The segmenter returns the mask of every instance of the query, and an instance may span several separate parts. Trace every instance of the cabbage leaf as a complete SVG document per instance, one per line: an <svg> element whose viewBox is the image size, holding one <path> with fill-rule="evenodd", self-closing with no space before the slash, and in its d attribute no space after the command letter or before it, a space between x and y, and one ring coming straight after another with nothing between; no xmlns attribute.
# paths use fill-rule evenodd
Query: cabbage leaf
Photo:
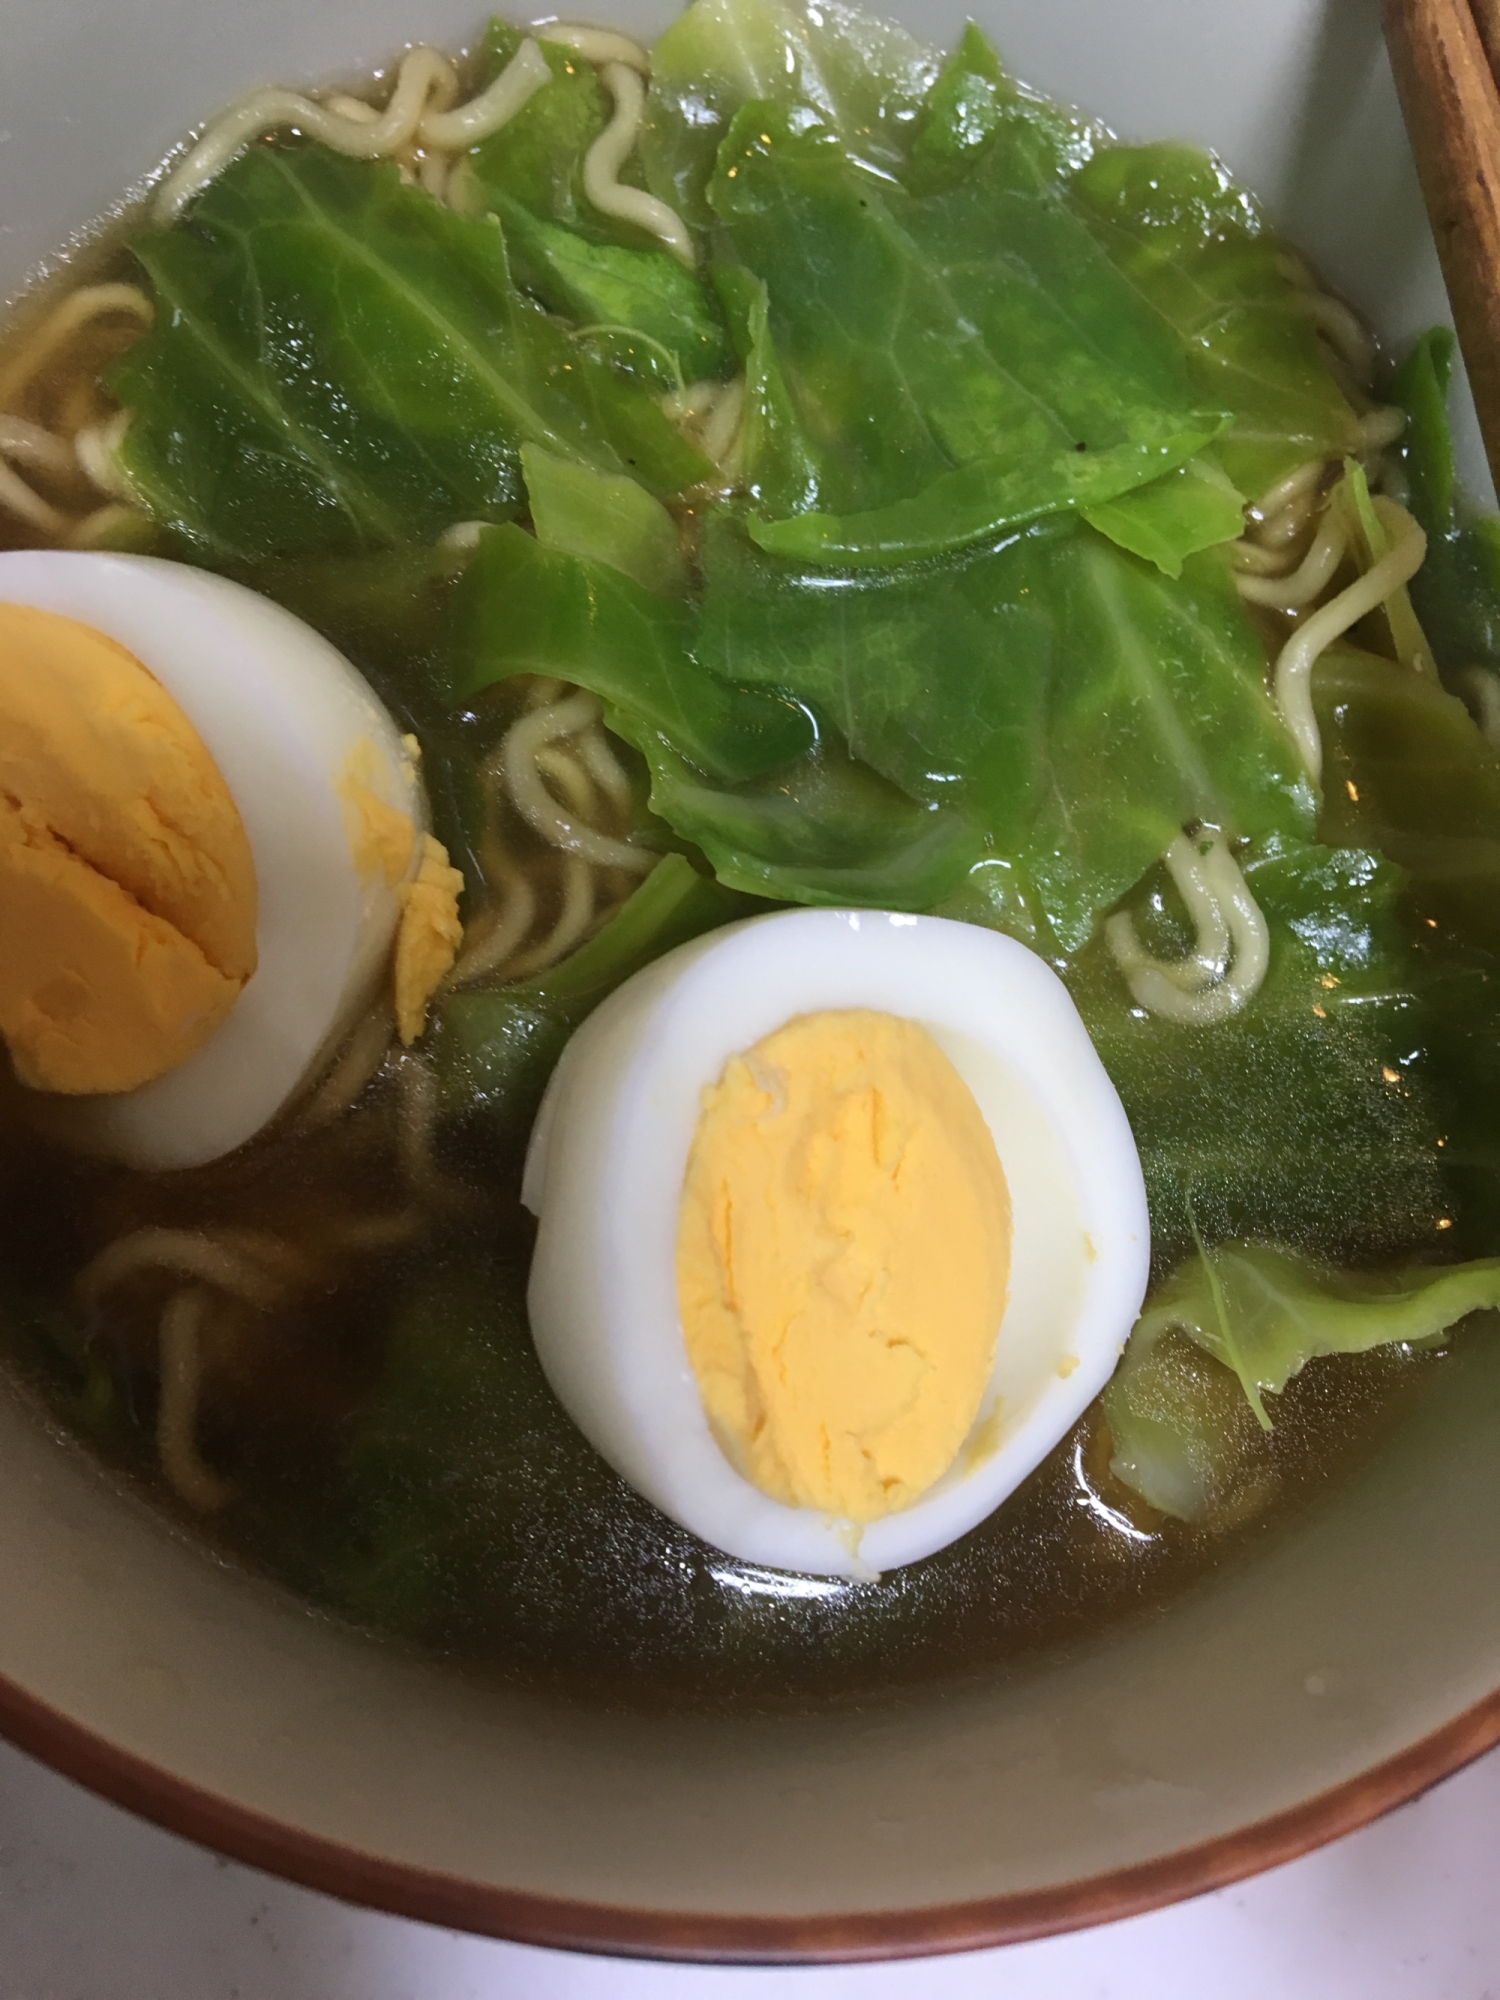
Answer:
<svg viewBox="0 0 1500 2000"><path fill-rule="evenodd" d="M1446 1241L1438 1223L1454 1214L1442 1142L1448 1130L1446 1101L1427 1052L1431 1023L1424 972L1401 919L1404 874L1370 851L1275 841L1250 854L1243 872L1272 932L1271 962L1265 982L1240 1013L1207 1027L1176 1023L1134 1007L1107 945L1099 938L1065 970L1066 980L1131 1122L1147 1183L1154 1261L1159 1276L1192 1249L1195 1224L1210 1243L1254 1233L1335 1263L1426 1252ZM1148 946L1166 957L1182 950L1190 934L1164 870L1153 870L1127 903Z"/></svg>
<svg viewBox="0 0 1500 2000"><path fill-rule="evenodd" d="M1335 844L1356 842L1376 847L1407 871L1412 881L1411 908L1420 929L1500 955L1500 755L1476 726L1466 708L1431 675L1406 671L1384 659L1348 647L1326 653L1314 676L1314 699L1324 743L1326 783L1321 836Z"/></svg>
<svg viewBox="0 0 1500 2000"><path fill-rule="evenodd" d="M731 358L721 314L705 284L640 228L594 209L583 191L583 158L610 121L613 105L593 66L562 45L540 43L553 77L516 115L467 154L463 201L500 215L515 280L550 311L572 318L612 355L646 371L663 360L677 385L727 372ZM506 66L521 43L521 30L494 19L486 36L486 81ZM619 171L626 184L641 177L633 156Z"/></svg>
<svg viewBox="0 0 1500 2000"><path fill-rule="evenodd" d="M666 508L630 477L602 472L558 458L536 446L523 447L522 461L532 523L537 539L545 547L609 564L652 593L680 593L687 582L676 523Z"/></svg>
<svg viewBox="0 0 1500 2000"><path fill-rule="evenodd" d="M1446 411L1455 340L1451 329L1439 326L1421 337L1390 387L1391 400L1407 413L1407 427L1399 447L1411 509L1428 536L1426 560L1409 586L1412 601L1446 676L1478 665L1500 671L1500 517L1466 510L1460 496Z"/></svg>
<svg viewBox="0 0 1500 2000"><path fill-rule="evenodd" d="M742 265L767 287L769 331L790 410L816 477L795 514L751 525L757 541L774 552L824 564L890 564L949 550L1053 512L1102 503L1149 482L1202 451L1228 419L1194 401L1180 340L1115 268L1061 194L1023 119L994 137L976 169L948 190L918 198L856 164L826 129L796 129L775 105L750 103L734 121L709 188L720 262ZM744 464L750 491L766 486L754 454Z"/></svg>
<svg viewBox="0 0 1500 2000"><path fill-rule="evenodd" d="M1330 842L1364 840L1401 865L1404 875L1403 914L1416 944L1412 969L1425 1001L1425 1065L1441 1100L1445 1173L1453 1189L1454 1247L1461 1255L1488 1255L1500 1249L1500 758L1457 699L1445 693L1434 676L1402 670L1387 660L1346 648L1325 655L1314 677L1314 695L1324 741L1327 782L1321 832Z"/></svg>
<svg viewBox="0 0 1500 2000"><path fill-rule="evenodd" d="M709 469L665 419L651 393L591 353L513 285L497 224L456 215L419 189L403 187L394 164L372 165L312 147L254 149L223 171L176 228L140 236L132 247L153 284L156 325L114 368L111 385L133 416L121 455L129 481L157 520L200 556L219 564L291 553L351 551L429 540L458 518L506 519L523 505L519 448L535 443L563 458L634 476L658 493L689 486Z"/></svg>
<svg viewBox="0 0 1500 2000"><path fill-rule="evenodd" d="M900 27L838 0L822 0L813 8L793 0L696 0L666 30L653 49L652 79L641 153L649 188L698 228L713 221L705 193L721 145L737 113L750 101L764 101L791 115L796 126L816 123L835 136L851 157L880 175L896 175L906 162L920 108L940 70L937 55Z"/></svg>
<svg viewBox="0 0 1500 2000"><path fill-rule="evenodd" d="M1244 499L1227 477L1211 449L1149 484L1083 510L1087 523L1128 551L1147 560L1172 579L1180 576L1186 558L1238 538L1244 531Z"/></svg>
<svg viewBox="0 0 1500 2000"><path fill-rule="evenodd" d="M1127 146L1009 79L984 35L971 23L927 101L908 179L919 191L948 185L978 169L996 136L1020 125L1058 189L1124 276L1180 338L1197 399L1203 406L1233 411L1233 422L1215 443L1213 460L1232 486L1253 498L1292 467L1312 457L1341 457L1361 449L1356 414L1324 362L1302 288L1291 278L1282 250L1252 196L1234 185L1216 159L1179 143ZM1198 547L1210 546L1208 515L1193 530Z"/></svg>
<svg viewBox="0 0 1500 2000"><path fill-rule="evenodd" d="M690 655L695 615L682 601L651 592L612 564L548 547L512 524L486 531L455 593L454 616L459 677L453 693L465 699L504 678L527 673L557 676L590 690L604 701L611 727L646 754L662 739L700 770L726 783L757 776L797 757L811 745L811 728L804 713L778 698L735 688L704 674Z"/></svg>
<svg viewBox="0 0 1500 2000"><path fill-rule="evenodd" d="M1215 160L1188 145L1156 144L1136 147L1100 146L1069 182L1069 197L1121 273L1181 337L1196 397L1206 405L1233 411L1233 420L1214 448L1228 478L1252 499L1294 466L1312 458L1342 458L1362 450L1356 414L1320 354L1313 318L1282 264L1283 253L1252 197L1236 186Z"/></svg>
<svg viewBox="0 0 1500 2000"><path fill-rule="evenodd" d="M1149 1304L1132 1335L1148 1346L1169 1328L1177 1328L1234 1372L1263 1427L1271 1426L1263 1398L1276 1393L1313 1358L1356 1353L1394 1342L1420 1343L1440 1335L1472 1311L1500 1306L1500 1259L1486 1259L1452 1267L1412 1266L1396 1272L1333 1272L1284 1250L1240 1242L1220 1245L1185 1264Z"/></svg>
<svg viewBox="0 0 1500 2000"><path fill-rule="evenodd" d="M513 526L488 532L456 593L460 698L517 672L553 672L593 689L607 703L610 725L641 751L653 771L652 807L735 887L787 900L932 907L986 854L1009 860L1028 872L1057 949L1080 949L1100 912L1137 881L1186 822L1196 819L1258 835L1309 833L1313 809L1290 741L1265 691L1263 656L1219 557L1193 558L1177 584L1075 521L1044 523L995 548L937 567L832 577L767 557L724 510L704 530L702 606L654 595L602 565L548 550Z"/></svg>
<svg viewBox="0 0 1500 2000"><path fill-rule="evenodd" d="M596 212L583 194L583 159L611 120L613 102L593 66L566 46L540 41L539 46L551 73L551 82L536 93L496 131L475 145L466 156L469 168L484 193L500 192L539 219L566 224L601 240L618 240L621 224ZM526 32L500 17L492 17L485 32L481 76L486 85L501 73L518 51Z"/></svg>
<svg viewBox="0 0 1500 2000"><path fill-rule="evenodd" d="M454 597L456 696L467 697L515 673L557 674L600 695L611 727L643 754L652 775L652 808L682 837L702 848L723 884L781 900L926 908L952 890L977 855L978 840L968 822L950 808L912 800L870 768L854 761L836 737L784 690L754 690L706 672L693 653L697 614L676 599L654 595L610 565L544 547L510 524L487 531Z"/></svg>
<svg viewBox="0 0 1500 2000"><path fill-rule="evenodd" d="M1312 808L1291 744L1265 690L1264 657L1220 557L1193 558L1176 584L1076 521L1049 522L948 565L831 578L825 570L779 562L759 553L723 518L704 539L705 600L694 651L714 679L790 694L839 735L854 755L912 799L965 814L991 855L1020 867L1029 878L1055 947L1073 953L1087 940L1096 916L1140 878L1184 824L1197 818L1247 834L1310 833Z"/></svg>
<svg viewBox="0 0 1500 2000"><path fill-rule="evenodd" d="M1235 1241L1196 1253L1153 1297L1133 1330L1120 1368L1104 1392L1104 1410L1114 1443L1111 1471L1157 1509L1195 1523L1210 1519L1234 1482L1244 1450L1242 1410L1248 1407L1266 1430L1272 1424L1263 1398L1279 1393L1308 1362L1323 1356L1357 1354L1397 1343L1415 1345L1437 1341L1471 1313L1500 1306L1500 1259L1359 1273L1337 1272L1278 1248ZM1195 1362L1175 1337L1183 1336L1200 1352Z"/></svg>

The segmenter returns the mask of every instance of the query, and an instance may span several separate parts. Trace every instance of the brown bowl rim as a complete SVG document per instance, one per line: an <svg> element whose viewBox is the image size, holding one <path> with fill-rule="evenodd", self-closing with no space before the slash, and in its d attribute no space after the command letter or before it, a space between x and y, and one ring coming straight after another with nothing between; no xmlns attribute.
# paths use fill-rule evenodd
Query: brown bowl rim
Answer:
<svg viewBox="0 0 1500 2000"><path fill-rule="evenodd" d="M1240 1881L1349 1833L1418 1796L1500 1742L1500 1687L1403 1751L1311 1798L1228 1834L1141 1863L1037 1890L893 1911L859 1911L807 1916L761 1916L631 1908L503 1889L393 1861L308 1832L185 1781L99 1735L0 1675L0 1735L47 1766L162 1828L248 1865L351 1904L460 1931L546 1948L677 1961L760 1964L875 1961L962 1952L1013 1944L1130 1917Z"/></svg>

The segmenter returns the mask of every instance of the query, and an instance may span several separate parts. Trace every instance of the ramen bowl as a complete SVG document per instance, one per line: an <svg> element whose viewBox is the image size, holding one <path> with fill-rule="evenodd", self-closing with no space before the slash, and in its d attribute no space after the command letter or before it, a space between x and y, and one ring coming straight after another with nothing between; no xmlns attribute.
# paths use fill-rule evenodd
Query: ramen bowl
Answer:
<svg viewBox="0 0 1500 2000"><path fill-rule="evenodd" d="M147 1817L245 1861L353 1901L477 1932L587 1950L746 1960L880 1957L982 1946L1119 1917L1227 1882L1343 1833L1418 1792L1500 1737L1500 1339L1482 1327L1464 1341L1384 1445L1299 1514L1173 1603L1057 1653L902 1701L791 1715L637 1712L510 1687L360 1636L212 1554L54 1429L24 1392L0 1380L0 1730L49 1764ZM976 0L975 12L1018 74L1135 138L1176 137L1210 145L1393 348L1447 312L1372 4L1358 0ZM231 9L192 0L127 0L109 8L3 0L1 292L9 292L159 160L193 122L254 82L356 75L418 37L460 46L478 25L472 0L253 0ZM891 9L934 41L952 41L964 8L909 0ZM650 37L670 18L666 8L618 0L611 23ZM1472 415L1461 414L1459 452L1476 491L1484 478Z"/></svg>

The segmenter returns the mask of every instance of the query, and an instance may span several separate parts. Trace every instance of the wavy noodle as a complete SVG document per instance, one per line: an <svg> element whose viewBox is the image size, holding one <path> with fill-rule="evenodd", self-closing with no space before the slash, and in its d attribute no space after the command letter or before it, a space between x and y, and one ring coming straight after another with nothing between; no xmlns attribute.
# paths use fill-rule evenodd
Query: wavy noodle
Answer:
<svg viewBox="0 0 1500 2000"><path fill-rule="evenodd" d="M159 223L171 223L244 148L275 130L293 128L346 157L369 160L396 157L417 147L425 152L414 173L441 200L452 161L441 156L470 147L506 124L550 78L550 69L534 40L527 36L502 74L471 102L451 110L459 88L458 74L450 58L428 45L417 45L402 59L390 97L381 111L339 92L319 100L279 87L263 88L238 101L213 122L158 191L153 213Z"/></svg>
<svg viewBox="0 0 1500 2000"><path fill-rule="evenodd" d="M1377 405L1363 415L1360 420L1362 453L1366 455L1378 454L1397 441L1404 433L1407 423L1407 413L1397 405Z"/></svg>
<svg viewBox="0 0 1500 2000"><path fill-rule="evenodd" d="M381 115L376 107L365 100L345 93L336 92L325 95L321 101L325 108L357 123L367 125L375 123Z"/></svg>
<svg viewBox="0 0 1500 2000"><path fill-rule="evenodd" d="M1178 835L1162 857L1194 924L1196 936L1193 950L1178 960L1159 960L1143 948L1129 912L1116 912L1105 924L1105 938L1137 1003L1157 1015L1188 1025L1210 1025L1240 1011L1259 989L1269 965L1270 941L1268 926L1223 835L1215 833L1204 842Z"/></svg>
<svg viewBox="0 0 1500 2000"><path fill-rule="evenodd" d="M119 465L117 456L131 424L133 412L123 409L101 423L80 428L73 437L72 450L78 465L97 490L126 505L130 505L137 497Z"/></svg>
<svg viewBox="0 0 1500 2000"><path fill-rule="evenodd" d="M423 153L416 167L416 183L437 202L445 203L451 169L449 159L440 152Z"/></svg>
<svg viewBox="0 0 1500 2000"><path fill-rule="evenodd" d="M439 549L467 554L476 548L483 530L493 524L480 520L468 520L452 524L438 536L436 545Z"/></svg>
<svg viewBox="0 0 1500 2000"><path fill-rule="evenodd" d="M1277 481L1259 498L1253 511L1263 521L1269 521L1289 508L1299 505L1315 494L1325 474L1327 461L1313 458L1300 464Z"/></svg>
<svg viewBox="0 0 1500 2000"><path fill-rule="evenodd" d="M7 459L32 466L55 477L64 478L71 476L76 468L73 447L40 425L22 417L0 413L0 454Z"/></svg>
<svg viewBox="0 0 1500 2000"><path fill-rule="evenodd" d="M610 747L600 727L583 732L577 740L578 755L584 767L611 804L619 811L628 811L632 802L632 790L629 778Z"/></svg>
<svg viewBox="0 0 1500 2000"><path fill-rule="evenodd" d="M1330 584L1349 549L1351 537L1347 515L1342 507L1330 506L1302 563L1292 573L1278 577L1238 575L1235 582L1241 596L1248 601L1288 613L1308 607Z"/></svg>
<svg viewBox="0 0 1500 2000"><path fill-rule="evenodd" d="M617 178L621 167L637 142L644 116L645 89L637 70L616 59L604 63L600 74L616 105L611 122L585 155L582 178L585 196L599 212L631 223L654 236L690 270L696 268L697 254L693 237L680 216L666 204L645 191L621 184Z"/></svg>
<svg viewBox="0 0 1500 2000"><path fill-rule="evenodd" d="M696 429L710 416L726 385L720 380L702 379L670 392L662 398L662 408L670 421L684 430Z"/></svg>
<svg viewBox="0 0 1500 2000"><path fill-rule="evenodd" d="M446 983L453 988L503 973L509 979L529 976L555 963L586 935L599 911L603 875L648 873L660 855L606 834L588 822L603 800L619 813L631 806L631 782L604 737L597 698L547 677L532 685L530 708L510 728L485 766L487 776L518 814L560 854L560 904L549 931L525 947L538 908L535 890L504 850L492 826L480 846L480 861L491 890L499 890L499 908L482 910L466 934L466 948ZM547 778L565 794L567 813L546 784Z"/></svg>
<svg viewBox="0 0 1500 2000"><path fill-rule="evenodd" d="M1409 513L1379 496L1374 503L1380 523L1392 537L1393 546L1366 573L1307 617L1283 647L1273 670L1273 692L1311 779L1319 783L1322 767L1322 742L1312 701L1311 680L1316 659L1336 639L1411 579L1420 567L1426 552L1426 535Z"/></svg>
<svg viewBox="0 0 1500 2000"><path fill-rule="evenodd" d="M90 547L133 529L147 518L131 502L134 497L114 458L130 418L120 411L101 424L79 426L69 440L28 419L0 411L0 506L46 538L72 546ZM40 367L82 329L100 318L125 313L148 322L152 311L143 294L131 286L93 286L73 294L54 311L5 375L7 402L24 391ZM84 479L112 502L79 515L49 499L16 471L10 460L25 464L66 489Z"/></svg>
<svg viewBox="0 0 1500 2000"><path fill-rule="evenodd" d="M570 737L598 724L601 710L597 698L581 691L523 716L508 731L497 754L499 769L515 809L548 844L601 866L623 868L636 873L646 873L659 858L654 852L604 834L563 812L544 784L535 759L538 750L560 738Z"/></svg>
<svg viewBox="0 0 1500 2000"><path fill-rule="evenodd" d="M158 1459L163 1474L178 1496L199 1513L221 1509L233 1496L233 1488L204 1462L196 1443L202 1380L201 1338L211 1307L211 1295L195 1285L173 1294L162 1313L159 1330L159 1396L156 1432Z"/></svg>
<svg viewBox="0 0 1500 2000"><path fill-rule="evenodd" d="M17 518L46 536L58 538L64 536L72 524L71 518L38 493L0 456L0 505Z"/></svg>
<svg viewBox="0 0 1500 2000"><path fill-rule="evenodd" d="M117 282L84 286L63 298L20 350L0 371L0 408L7 408L22 394L53 356L88 326L101 319L121 316L136 319L143 328L151 324L155 309L146 294L137 286Z"/></svg>
<svg viewBox="0 0 1500 2000"><path fill-rule="evenodd" d="M597 790L580 760L552 743L545 743L535 751L533 760L536 771L548 780L578 821L589 823L598 806Z"/></svg>
<svg viewBox="0 0 1500 2000"><path fill-rule="evenodd" d="M1333 295L1320 289L1305 289L1298 292L1298 304L1313 322L1319 335L1361 388L1367 388L1374 376L1378 352L1373 339L1352 310Z"/></svg>
<svg viewBox="0 0 1500 2000"><path fill-rule="evenodd" d="M137 532L143 528L149 533L151 529L150 517L137 508L118 502L110 502L73 522L66 535L67 546L84 549L100 547L115 548L134 541Z"/></svg>
<svg viewBox="0 0 1500 2000"><path fill-rule="evenodd" d="M422 1205L451 1216L474 1210L478 1199L475 1191L446 1171L438 1161L436 1145L440 1106L436 1077L425 1058L405 1051L397 1069L398 1154L403 1172L413 1194Z"/></svg>
<svg viewBox="0 0 1500 2000"><path fill-rule="evenodd" d="M395 1033L395 1021L388 1007L380 1006L365 1016L347 1039L324 1078L294 1118L289 1129L300 1135L328 1126L356 1101L384 1063Z"/></svg>
<svg viewBox="0 0 1500 2000"><path fill-rule="evenodd" d="M423 146L449 152L464 152L504 127L539 90L551 82L551 71L535 39L524 38L509 64L482 93L456 109L429 108L422 117L416 134Z"/></svg>
<svg viewBox="0 0 1500 2000"><path fill-rule="evenodd" d="M662 410L684 438L711 459L731 487L740 477L739 461L746 392L743 375L729 381L701 380L665 395L662 400Z"/></svg>
<svg viewBox="0 0 1500 2000"><path fill-rule="evenodd" d="M702 451L726 474L737 476L740 441L744 416L746 391L743 377L737 377L726 385L701 427Z"/></svg>
<svg viewBox="0 0 1500 2000"><path fill-rule="evenodd" d="M562 866L563 897L559 914L551 930L533 946L513 959L508 970L512 979L533 975L560 961L584 936L594 919L596 903L595 872L580 855L564 855Z"/></svg>
<svg viewBox="0 0 1500 2000"><path fill-rule="evenodd" d="M347 157L369 160L393 155L413 141L431 94L450 104L459 84L452 62L439 51L423 45L411 49L402 61L388 104L373 120L347 114L297 92L274 86L260 88L234 103L218 116L158 190L152 213L159 224L171 224L247 145L275 130L292 127Z"/></svg>
<svg viewBox="0 0 1500 2000"><path fill-rule="evenodd" d="M1245 575L1280 578L1290 573L1295 560L1292 552L1287 548L1275 549L1263 547L1247 538L1243 538L1231 545L1232 565L1237 577Z"/></svg>
<svg viewBox="0 0 1500 2000"><path fill-rule="evenodd" d="M447 176L444 198L447 206L455 213L471 219L483 215L488 205L482 186L474 172L467 155L461 155L453 161Z"/></svg>
<svg viewBox="0 0 1500 2000"><path fill-rule="evenodd" d="M527 877L497 850L492 853L481 848L481 861L492 896L498 891L499 899L466 929L463 951L444 982L450 990L490 976L505 968L532 928L536 910L536 895Z"/></svg>
<svg viewBox="0 0 1500 2000"><path fill-rule="evenodd" d="M535 29L537 40L569 48L590 64L597 66L612 62L627 65L647 79L651 73L651 58L644 48L633 40L615 31L559 21Z"/></svg>
<svg viewBox="0 0 1500 2000"><path fill-rule="evenodd" d="M76 1280L77 1295L86 1306L94 1306L118 1284L147 1272L163 1272L201 1281L260 1310L271 1310L284 1301L290 1283L303 1274L301 1260L279 1239L248 1230L197 1231L148 1226L116 1239L94 1258Z"/></svg>
<svg viewBox="0 0 1500 2000"><path fill-rule="evenodd" d="M398 1068L399 1107L399 1150L402 1167L407 1180L415 1190L424 1195L441 1195L445 1190L445 1179L436 1165L434 1150L437 1104L433 1078L425 1062L419 1057L404 1053Z"/></svg>

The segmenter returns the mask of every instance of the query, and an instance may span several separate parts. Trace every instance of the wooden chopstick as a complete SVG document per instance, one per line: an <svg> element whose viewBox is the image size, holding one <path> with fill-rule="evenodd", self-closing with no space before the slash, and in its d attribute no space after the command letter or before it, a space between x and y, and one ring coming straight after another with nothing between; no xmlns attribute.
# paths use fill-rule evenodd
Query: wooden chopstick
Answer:
<svg viewBox="0 0 1500 2000"><path fill-rule="evenodd" d="M1500 0L1470 0L1470 7L1492 76L1500 83Z"/></svg>
<svg viewBox="0 0 1500 2000"><path fill-rule="evenodd" d="M1500 84L1500 0L1385 0L1384 25L1396 83L1442 267L1492 474L1500 487Z"/></svg>

